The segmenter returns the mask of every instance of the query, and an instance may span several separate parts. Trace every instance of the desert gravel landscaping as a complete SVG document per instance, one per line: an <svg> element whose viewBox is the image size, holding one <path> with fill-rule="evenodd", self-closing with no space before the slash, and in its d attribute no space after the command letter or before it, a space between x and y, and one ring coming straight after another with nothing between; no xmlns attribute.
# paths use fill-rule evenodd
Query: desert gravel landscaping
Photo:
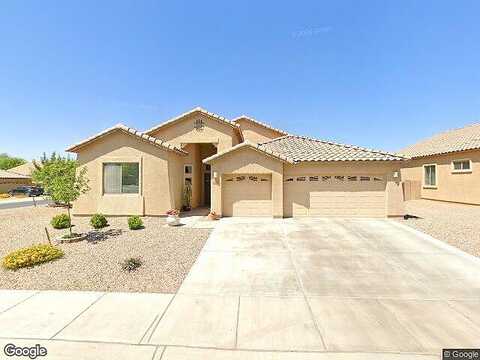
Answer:
<svg viewBox="0 0 480 360"><path fill-rule="evenodd" d="M480 257L480 206L425 200L414 200L406 202L406 209L408 214L418 216L418 219L398 220L405 224L430 235L475 256Z"/></svg>
<svg viewBox="0 0 480 360"><path fill-rule="evenodd" d="M165 227L165 218L147 217L143 218L145 229L133 231L128 229L126 217L108 217L110 226L89 237L89 241L59 245L66 254L63 258L33 267L11 271L0 267L0 287L6 289L37 289L84 290L175 293L195 261L209 235L210 230L182 227ZM67 211L63 208L35 207L0 210L0 254L2 258L11 251L34 244L47 242L44 227L48 228L52 238L65 234L68 230L54 230L50 224L51 217ZM121 270L120 262L129 257L140 257L144 263L136 271L128 273ZM74 232L91 232L92 228L89 224L90 217L73 217Z"/></svg>

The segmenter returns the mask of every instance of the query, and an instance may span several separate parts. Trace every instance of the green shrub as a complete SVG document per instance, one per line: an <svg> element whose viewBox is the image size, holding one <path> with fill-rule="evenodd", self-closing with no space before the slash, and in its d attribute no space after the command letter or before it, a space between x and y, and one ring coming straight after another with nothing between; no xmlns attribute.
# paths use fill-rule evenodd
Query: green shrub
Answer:
<svg viewBox="0 0 480 360"><path fill-rule="evenodd" d="M139 258L126 258L121 264L122 269L125 271L131 272L136 270L136 269L142 265L142 260Z"/></svg>
<svg viewBox="0 0 480 360"><path fill-rule="evenodd" d="M143 223L142 219L138 216L132 216L128 218L128 225L131 230L137 230L143 228Z"/></svg>
<svg viewBox="0 0 480 360"><path fill-rule="evenodd" d="M51 225L56 229L62 229L69 228L70 226L70 217L66 214L59 214L61 215L54 216L51 221Z"/></svg>
<svg viewBox="0 0 480 360"><path fill-rule="evenodd" d="M106 218L103 214L95 214L91 217L90 222L91 226L96 229L100 229L106 227L108 224L108 222Z"/></svg>
<svg viewBox="0 0 480 360"><path fill-rule="evenodd" d="M59 248L51 245L45 244L39 244L27 248L23 248L15 251L9 254L3 258L2 262L2 266L8 269L16 270L23 267L34 266L34 265L46 262L62 257L64 255L63 251Z"/></svg>

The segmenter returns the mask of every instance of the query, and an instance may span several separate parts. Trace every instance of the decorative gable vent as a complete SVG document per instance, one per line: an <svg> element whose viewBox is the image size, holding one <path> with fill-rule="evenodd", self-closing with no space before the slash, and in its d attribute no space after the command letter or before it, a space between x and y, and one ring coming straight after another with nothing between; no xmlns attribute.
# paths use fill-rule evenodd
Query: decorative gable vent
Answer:
<svg viewBox="0 0 480 360"><path fill-rule="evenodd" d="M199 119L195 119L194 124L194 129L199 130L197 131L203 130L203 129L205 125L204 120L201 118L197 118Z"/></svg>

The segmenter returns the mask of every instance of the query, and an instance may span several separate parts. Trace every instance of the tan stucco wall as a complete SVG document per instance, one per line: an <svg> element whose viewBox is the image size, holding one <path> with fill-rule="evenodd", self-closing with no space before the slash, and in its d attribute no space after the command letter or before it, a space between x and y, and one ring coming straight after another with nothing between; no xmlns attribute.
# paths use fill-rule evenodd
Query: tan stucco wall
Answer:
<svg viewBox="0 0 480 360"><path fill-rule="evenodd" d="M348 176L375 175L382 176L386 182L386 216L400 216L404 215L403 190L402 192L400 172L401 163L397 162L390 162L372 161L370 162L337 162L303 163L296 165L286 164L284 168L284 177L307 175L322 175L329 176L341 175ZM286 217L292 210L285 209ZM394 172L398 172L398 178L393 177Z"/></svg>
<svg viewBox="0 0 480 360"><path fill-rule="evenodd" d="M220 158L212 163L212 202L211 209L221 215L222 213L222 183L224 174L270 174L272 178L272 212L274 217L283 217L283 163L275 159L266 156L251 148L244 148L226 155ZM213 175L217 172L217 178Z"/></svg>
<svg viewBox="0 0 480 360"><path fill-rule="evenodd" d="M149 135L169 142L178 146L189 143L212 143L217 145L218 152L226 150L239 143L240 139L237 130L227 124L223 124L207 115L202 113L193 113L180 120L159 129ZM203 119L205 125L203 129L197 131L194 127L194 121L199 118Z"/></svg>
<svg viewBox="0 0 480 360"><path fill-rule="evenodd" d="M88 215L98 212L108 215L164 215L169 208L180 208L183 179L183 157L155 146L119 131L96 141L80 150L77 156L80 166L87 168L87 176L89 180L90 191L80 197L74 204L73 213L79 215ZM103 166L104 162L138 162L140 167L140 194L103 194Z"/></svg>
<svg viewBox="0 0 480 360"><path fill-rule="evenodd" d="M239 119L235 122L240 126L244 139L256 143L262 143L282 136L284 135L280 133L271 129L266 128L260 125L254 123L246 119Z"/></svg>
<svg viewBox="0 0 480 360"><path fill-rule="evenodd" d="M12 189L22 185L31 185L32 183L31 179L0 179L0 194L5 193L6 193Z"/></svg>
<svg viewBox="0 0 480 360"><path fill-rule="evenodd" d="M408 161L402 169L402 178L406 180L417 181L421 183L421 198L428 199L475 204L480 204L480 150L475 151L467 151L449 154L432 156L420 159ZM437 164L437 187L434 189L423 187L423 164ZM464 159L470 159L472 163L472 173L452 173L452 160L462 160Z"/></svg>

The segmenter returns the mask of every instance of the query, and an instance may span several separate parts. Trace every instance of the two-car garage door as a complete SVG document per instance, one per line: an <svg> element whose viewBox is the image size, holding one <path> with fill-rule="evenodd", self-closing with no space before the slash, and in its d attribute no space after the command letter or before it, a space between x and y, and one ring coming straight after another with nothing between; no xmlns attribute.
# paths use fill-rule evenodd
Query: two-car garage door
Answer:
<svg viewBox="0 0 480 360"><path fill-rule="evenodd" d="M302 176L286 177L284 181L284 202L285 216L291 216L295 217L304 216L333 217L384 217L386 213L385 192L386 183L382 177L365 175L365 176L354 175L350 176L315 175L309 176Z"/></svg>

